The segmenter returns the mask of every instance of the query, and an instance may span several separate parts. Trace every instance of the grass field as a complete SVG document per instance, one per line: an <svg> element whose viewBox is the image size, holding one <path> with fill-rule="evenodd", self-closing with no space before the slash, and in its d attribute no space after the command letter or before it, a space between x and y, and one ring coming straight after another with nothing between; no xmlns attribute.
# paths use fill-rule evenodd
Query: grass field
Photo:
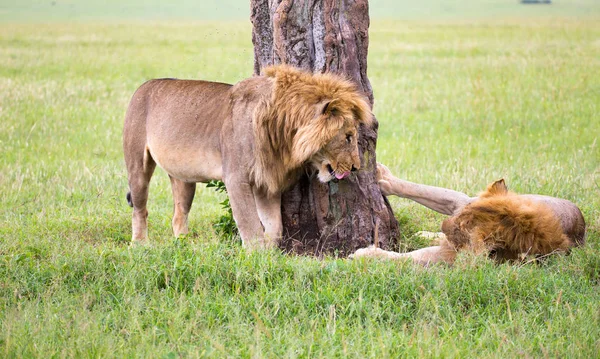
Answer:
<svg viewBox="0 0 600 359"><path fill-rule="evenodd" d="M238 243L219 238L211 227L221 214L221 195L199 187L191 218L192 235L175 241L170 234L171 198L167 176L158 169L150 189L150 248L129 248L131 210L124 201L127 187L121 147L122 120L132 92L146 79L157 77L199 78L233 82L251 75L253 57L249 25L239 1L230 1L236 9L231 15L208 5L218 2L183 2L177 11L141 10L142 2L131 1L117 7L96 2L56 2L60 10L47 10L48 2L0 3L0 357L141 357L145 358L210 357L460 357L528 357L599 358L600 346L600 5L591 0L555 1L553 5L525 6L512 2L429 1L433 14L426 17L426 6L399 2L371 1L373 12L368 72L376 94L375 112L381 125L377 157L400 178L475 193L500 176L517 192L546 194L570 199L580 206L589 225L588 243L568 256L551 258L542 265L495 265L484 259L461 257L454 267L419 268L410 264L296 257L275 252L245 253ZM403 248L425 245L409 238L417 230L437 230L442 217L406 200L392 199L392 206L401 223Z"/></svg>

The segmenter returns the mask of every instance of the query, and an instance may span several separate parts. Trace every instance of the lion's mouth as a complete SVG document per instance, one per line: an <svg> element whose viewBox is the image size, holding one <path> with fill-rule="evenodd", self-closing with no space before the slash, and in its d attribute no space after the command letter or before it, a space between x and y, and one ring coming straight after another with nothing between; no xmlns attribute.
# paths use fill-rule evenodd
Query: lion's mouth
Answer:
<svg viewBox="0 0 600 359"><path fill-rule="evenodd" d="M327 164L327 169L332 177L338 180L344 179L350 175L350 171L346 171L341 174L336 173L336 172L331 165L332 164Z"/></svg>

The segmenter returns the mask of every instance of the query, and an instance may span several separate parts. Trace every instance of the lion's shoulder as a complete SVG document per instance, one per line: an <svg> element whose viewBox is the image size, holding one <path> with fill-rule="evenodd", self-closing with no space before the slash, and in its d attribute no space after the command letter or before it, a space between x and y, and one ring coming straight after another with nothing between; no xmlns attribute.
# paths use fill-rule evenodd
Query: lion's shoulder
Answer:
<svg viewBox="0 0 600 359"><path fill-rule="evenodd" d="M232 86L231 93L232 99L237 102L242 102L246 103L263 99L271 99L274 87L274 80L265 76L255 76L241 81Z"/></svg>

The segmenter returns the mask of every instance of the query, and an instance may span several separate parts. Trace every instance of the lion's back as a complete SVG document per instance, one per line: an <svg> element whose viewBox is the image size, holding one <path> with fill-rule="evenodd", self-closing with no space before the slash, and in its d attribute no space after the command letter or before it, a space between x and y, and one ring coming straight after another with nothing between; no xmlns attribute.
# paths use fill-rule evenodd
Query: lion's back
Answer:
<svg viewBox="0 0 600 359"><path fill-rule="evenodd" d="M140 86L133 95L128 108L126 118L126 128L128 122L145 121L153 117L168 121L178 120L183 123L203 115L205 122L222 121L227 113L229 101L229 92L232 85L223 83L198 80L182 80L170 78L149 80Z"/></svg>
<svg viewBox="0 0 600 359"><path fill-rule="evenodd" d="M133 96L127 111L123 135L125 153L136 153L141 157L146 150L158 164L170 174L182 180L201 182L220 177L221 169L221 131L223 124L230 116L230 93L231 85L222 83L196 80L157 79L148 81L139 87Z"/></svg>

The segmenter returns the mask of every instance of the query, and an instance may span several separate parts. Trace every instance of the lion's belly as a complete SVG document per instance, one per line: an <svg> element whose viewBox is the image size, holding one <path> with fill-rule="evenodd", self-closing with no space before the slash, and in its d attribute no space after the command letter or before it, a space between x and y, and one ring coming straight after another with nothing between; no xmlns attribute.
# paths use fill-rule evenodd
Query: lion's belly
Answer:
<svg viewBox="0 0 600 359"><path fill-rule="evenodd" d="M155 144L148 143L148 149L155 162L170 175L185 182L207 182L211 180L222 180L222 163L220 153L200 148L181 148L176 145L169 148Z"/></svg>

